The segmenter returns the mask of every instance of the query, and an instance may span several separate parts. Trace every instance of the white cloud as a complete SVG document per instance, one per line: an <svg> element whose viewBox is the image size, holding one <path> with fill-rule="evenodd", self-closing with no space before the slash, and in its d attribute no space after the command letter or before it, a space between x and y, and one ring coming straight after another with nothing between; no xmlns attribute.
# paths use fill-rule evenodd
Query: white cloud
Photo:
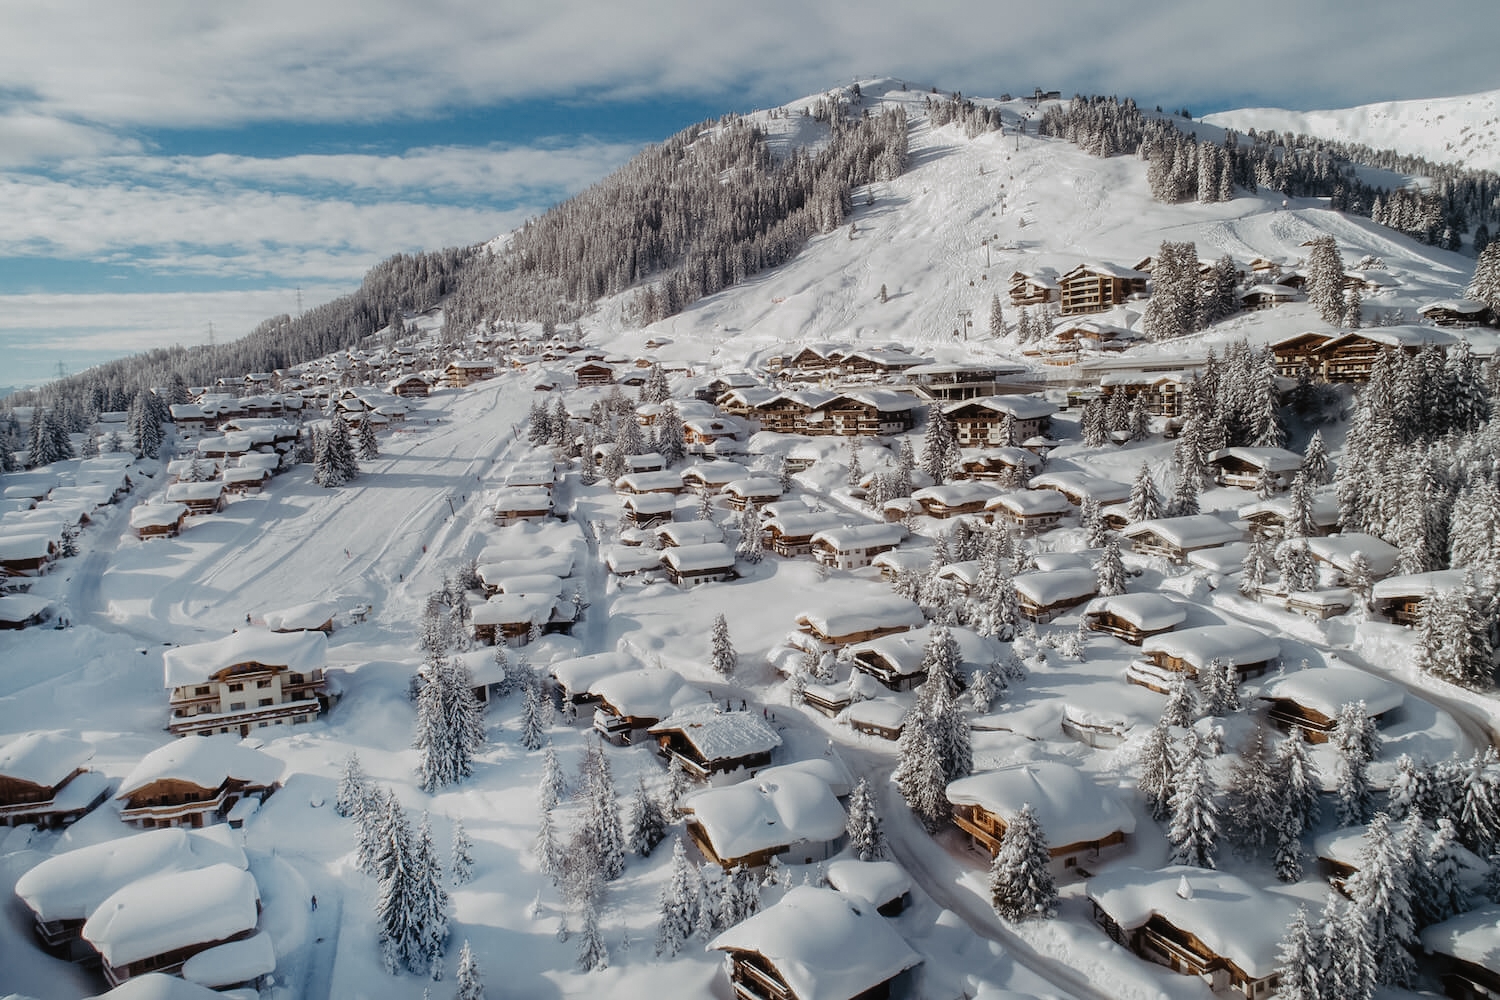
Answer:
<svg viewBox="0 0 1500 1000"><path fill-rule="evenodd" d="M1113 0L1076 0L1056 12L1017 2L960 0L930 12L896 0L830 7L780 0L748 4L723 0L559 0L530 4L459 0L436 4L394 0L309 4L296 0L269 0L251 5L206 4L185 0L100 5L78 0L35 0L7 4L0 22L8 46L0 68L0 92L24 93L35 112L120 126L228 124L283 120L325 121L376 120L530 98L740 94L748 104L785 101L861 74L890 73L987 94L1042 85L1201 105L1229 95L1252 95L1258 103L1327 107L1378 99L1459 93L1494 87L1493 71L1462 29L1477 16L1475 0L1429 0L1418 13L1407 0L1368 0L1357 8L1324 0L1202 0L1195 4L1149 0L1122 6Z"/></svg>
<svg viewBox="0 0 1500 1000"><path fill-rule="evenodd" d="M0 167L11 167L75 157L92 157L106 154L135 152L141 148L139 142L115 135L103 129L30 112L0 110Z"/></svg>

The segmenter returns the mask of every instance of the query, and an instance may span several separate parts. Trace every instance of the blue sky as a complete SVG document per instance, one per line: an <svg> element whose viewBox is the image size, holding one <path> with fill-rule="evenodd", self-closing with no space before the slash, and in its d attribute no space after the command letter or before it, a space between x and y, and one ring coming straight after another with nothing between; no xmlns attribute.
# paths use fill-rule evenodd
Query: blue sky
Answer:
<svg viewBox="0 0 1500 1000"><path fill-rule="evenodd" d="M1312 109L1474 92L1500 86L1494 63L1473 51L1463 25L1500 20L1490 0L1432 0L1417 11L1407 0L1223 2L1076 0L1050 11L1008 0L953 0L938 16L894 0L835 6L767 0L754 4L669 0L552 0L548 3L264 0L250 6L159 0L109 5L70 0L10 0L0 8L0 219L0 385L18 384L141 347L241 335L266 316L323 300L352 288L370 265L391 253L484 241L607 174L640 147L705 117L781 104L858 77L889 75L980 96L1044 88L1116 94L1199 114L1252 104Z"/></svg>

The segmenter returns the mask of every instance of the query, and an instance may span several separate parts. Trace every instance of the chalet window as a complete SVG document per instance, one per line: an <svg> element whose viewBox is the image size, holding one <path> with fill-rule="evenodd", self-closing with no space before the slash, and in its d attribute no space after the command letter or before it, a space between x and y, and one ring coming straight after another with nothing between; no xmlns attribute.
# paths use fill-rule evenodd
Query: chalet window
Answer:
<svg viewBox="0 0 1500 1000"><path fill-rule="evenodd" d="M233 682L228 685L228 690L231 692L238 692L243 691L243 682Z"/></svg>
<svg viewBox="0 0 1500 1000"><path fill-rule="evenodd" d="M209 695L211 692L211 687L207 686L199 686L194 689L195 695L200 696Z"/></svg>
<svg viewBox="0 0 1500 1000"><path fill-rule="evenodd" d="M270 688L272 684L271 680L267 679L258 680L256 685L258 689L263 689Z"/></svg>
<svg viewBox="0 0 1500 1000"><path fill-rule="evenodd" d="M274 704L273 699L269 698L261 698L258 703L259 707L263 707L270 706Z"/></svg>
<svg viewBox="0 0 1500 1000"><path fill-rule="evenodd" d="M298 685L304 683L304 676L300 673L292 673L289 678L289 682L294 685Z"/></svg>
<svg viewBox="0 0 1500 1000"><path fill-rule="evenodd" d="M246 703L242 701L238 702L232 702L230 705L230 711L242 711L246 708Z"/></svg>

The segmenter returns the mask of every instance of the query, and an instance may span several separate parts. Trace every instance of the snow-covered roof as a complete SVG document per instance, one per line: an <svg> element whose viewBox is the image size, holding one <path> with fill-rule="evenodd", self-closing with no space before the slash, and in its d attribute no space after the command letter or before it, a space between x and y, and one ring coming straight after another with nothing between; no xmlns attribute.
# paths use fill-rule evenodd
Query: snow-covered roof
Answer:
<svg viewBox="0 0 1500 1000"><path fill-rule="evenodd" d="M642 545L616 545L607 547L604 551L604 560L610 571L616 574L628 574L656 568L661 565L662 551Z"/></svg>
<svg viewBox="0 0 1500 1000"><path fill-rule="evenodd" d="M1216 450L1210 453L1206 459L1211 463L1216 463L1226 459L1237 459L1255 467L1267 470L1274 473L1294 473L1301 468L1303 457L1294 452L1282 448L1236 446Z"/></svg>
<svg viewBox="0 0 1500 1000"><path fill-rule="evenodd" d="M821 543L841 552L881 545L896 545L906 538L907 532L905 526L899 523L871 522L821 531L812 536L811 543L816 546Z"/></svg>
<svg viewBox="0 0 1500 1000"><path fill-rule="evenodd" d="M120 800L159 780L170 780L188 783L207 790L219 789L230 777L255 786L270 786L280 779L285 765L279 760L241 743L236 735L214 735L177 739L147 754L125 778L116 794Z"/></svg>
<svg viewBox="0 0 1500 1000"><path fill-rule="evenodd" d="M39 559L47 556L55 544L55 538L49 535L38 533L0 535L0 561L10 561Z"/></svg>
<svg viewBox="0 0 1500 1000"><path fill-rule="evenodd" d="M1420 307L1418 313L1425 316L1441 312L1448 312L1471 315L1479 315L1490 308L1485 301L1467 298L1441 300L1430 302Z"/></svg>
<svg viewBox="0 0 1500 1000"><path fill-rule="evenodd" d="M1092 569L1073 568L1042 572L1023 573L1014 577L1014 585L1018 595L1027 598L1035 605L1045 607L1064 601L1082 599L1096 594L1098 590L1097 577Z"/></svg>
<svg viewBox="0 0 1500 1000"><path fill-rule="evenodd" d="M52 600L42 596L26 593L0 595L0 622L9 623L23 623L46 615L53 606Z"/></svg>
<svg viewBox="0 0 1500 1000"><path fill-rule="evenodd" d="M129 883L156 873L196 870L216 864L229 864L243 869L249 865L243 849L209 833L178 828L161 828L96 844L47 858L20 876L16 883L16 893L42 921L81 920L89 916L105 898Z"/></svg>
<svg viewBox="0 0 1500 1000"><path fill-rule="evenodd" d="M914 491L911 495L914 500L921 501L928 500L952 507L973 503L985 503L996 495L997 488L994 484L979 480L966 480L940 485L929 486Z"/></svg>
<svg viewBox="0 0 1500 1000"><path fill-rule="evenodd" d="M762 956L780 973L798 1000L850 1000L919 963L921 959L872 905L829 889L797 885L776 904L719 934L707 947L712 950L753 952Z"/></svg>
<svg viewBox="0 0 1500 1000"><path fill-rule="evenodd" d="M1305 543L1314 557L1328 563L1342 572L1349 572L1356 552L1363 556L1372 574L1378 577L1386 575L1394 569L1399 558L1399 550L1378 537L1366 533L1351 532L1333 535L1308 538Z"/></svg>
<svg viewBox="0 0 1500 1000"><path fill-rule="evenodd" d="M1364 864L1371 828L1369 823L1340 828L1317 836L1313 844L1315 856L1326 859L1358 870ZM1471 888L1477 888L1483 881L1488 869L1488 862L1460 844L1456 843L1452 845L1458 865L1460 879ZM1406 834L1409 820L1390 823L1389 832L1392 839L1399 840Z"/></svg>
<svg viewBox="0 0 1500 1000"><path fill-rule="evenodd" d="M731 759L772 750L781 745L782 739L759 714L751 712L721 712L712 707L699 707L677 712L648 731L653 734L680 732L706 761Z"/></svg>
<svg viewBox="0 0 1500 1000"><path fill-rule="evenodd" d="M752 476L731 481L723 485L723 492L734 497L755 499L781 497L784 492L779 478L767 476Z"/></svg>
<svg viewBox="0 0 1500 1000"><path fill-rule="evenodd" d="M90 759L94 752L93 746L75 737L59 732L29 732L0 748L0 777L17 780L39 786L54 788Z"/></svg>
<svg viewBox="0 0 1500 1000"><path fill-rule="evenodd" d="M1141 521L1123 528L1121 534L1133 540L1149 534L1155 535L1174 547L1180 549L1193 549L1211 547L1241 540L1243 532L1211 514L1198 514Z"/></svg>
<svg viewBox="0 0 1500 1000"><path fill-rule="evenodd" d="M724 461L713 461L693 465L681 472L682 481L696 480L707 485L720 486L738 480L749 478L749 469L739 463Z"/></svg>
<svg viewBox="0 0 1500 1000"><path fill-rule="evenodd" d="M558 595L550 593L529 593L512 592L497 594L472 609L471 623L478 626L511 625L532 621L543 623L549 620L558 602Z"/></svg>
<svg viewBox="0 0 1500 1000"><path fill-rule="evenodd" d="M276 967L276 957L270 934L259 932L246 938L226 943L198 953L187 960L181 971L183 979L211 988L230 986L253 981L259 977L274 972Z"/></svg>
<svg viewBox="0 0 1500 1000"><path fill-rule="evenodd" d="M275 632L288 632L319 629L332 620L338 613L338 605L330 601L312 601L277 610L264 612L262 616L267 627Z"/></svg>
<svg viewBox="0 0 1500 1000"><path fill-rule="evenodd" d="M1050 416L1057 412L1057 405L1041 396L1027 395L995 395L950 403L944 406L944 413L952 413L970 407L977 406L1002 414L1006 414L1018 420L1035 420Z"/></svg>
<svg viewBox="0 0 1500 1000"><path fill-rule="evenodd" d="M926 619L920 608L912 600L893 594L879 594L855 598L843 598L827 606L809 609L798 616L798 623L808 625L824 636L837 637L878 628L915 628L925 624Z"/></svg>
<svg viewBox="0 0 1500 1000"><path fill-rule="evenodd" d="M1094 562L1080 552L1037 552L1032 559L1036 569L1042 571L1051 571L1067 569L1093 569Z"/></svg>
<svg viewBox="0 0 1500 1000"><path fill-rule="evenodd" d="M1430 925L1420 931L1420 938L1424 952L1448 955L1486 969L1500 968L1500 904L1489 904L1474 909L1439 923Z"/></svg>
<svg viewBox="0 0 1500 1000"><path fill-rule="evenodd" d="M1204 667L1216 657L1237 665L1271 660L1280 655L1280 646L1276 640L1250 627L1235 625L1212 625L1192 628L1149 637L1143 642L1142 649L1147 656L1160 653L1172 658L1182 660L1196 668Z"/></svg>
<svg viewBox="0 0 1500 1000"><path fill-rule="evenodd" d="M161 973L147 973L129 979L107 993L99 995L95 1000L223 1000L231 994L221 993L178 977Z"/></svg>
<svg viewBox="0 0 1500 1000"><path fill-rule="evenodd" d="M118 967L196 944L220 941L254 929L258 921L257 903L259 895L255 879L249 872L229 864L217 864L197 871L177 872L145 878L122 887L101 903L84 924L82 935L111 966Z"/></svg>
<svg viewBox="0 0 1500 1000"><path fill-rule="evenodd" d="M616 490L628 490L634 492L647 492L667 490L680 490L683 485L683 478L680 472L672 470L659 470L659 471L627 473L616 480L613 485Z"/></svg>
<svg viewBox="0 0 1500 1000"><path fill-rule="evenodd" d="M1040 469L1043 464L1042 459L1034 453L1023 448L1008 446L1003 447L976 449L972 451L964 450L963 456L966 460L983 461L989 463L999 463L1026 470Z"/></svg>
<svg viewBox="0 0 1500 1000"><path fill-rule="evenodd" d="M1259 888L1232 874L1187 866L1172 866L1156 871L1128 867L1099 874L1085 883L1088 896L1123 929L1135 929L1156 914L1178 929L1192 934L1214 953L1228 959L1248 975L1259 980L1275 973L1279 942L1299 906L1294 898Z"/></svg>
<svg viewBox="0 0 1500 1000"><path fill-rule="evenodd" d="M831 887L846 895L858 898L879 906L898 898L911 889L913 882L907 871L894 861L864 861L842 858L827 863L825 873Z"/></svg>
<svg viewBox="0 0 1500 1000"><path fill-rule="evenodd" d="M888 570L894 573L906 571L921 571L931 564L931 554L929 550L909 549L888 550L876 556L872 562L875 567Z"/></svg>
<svg viewBox="0 0 1500 1000"><path fill-rule="evenodd" d="M563 581L555 575L543 573L521 573L519 574L502 576L487 582L501 593L549 594L555 597L560 597L563 591Z"/></svg>
<svg viewBox="0 0 1500 1000"><path fill-rule="evenodd" d="M678 499L674 494L665 492L636 493L622 494L621 501L623 507L637 514L669 514L675 509Z"/></svg>
<svg viewBox="0 0 1500 1000"><path fill-rule="evenodd" d="M841 715L852 724L865 724L893 730L901 726L908 710L904 705L894 699L881 697L857 702L849 706Z"/></svg>
<svg viewBox="0 0 1500 1000"><path fill-rule="evenodd" d="M976 805L1009 824L1025 804L1030 804L1049 846L1055 848L1082 842L1102 840L1116 833L1133 833L1135 826L1134 815L1112 792L1096 784L1073 765L1052 761L1034 761L970 775L950 782L946 794L949 802L956 805Z"/></svg>
<svg viewBox="0 0 1500 1000"><path fill-rule="evenodd" d="M1028 487L1033 490L1054 490L1083 499L1093 499L1101 504L1126 500L1131 496L1131 484L1079 472L1060 471L1043 473L1032 478Z"/></svg>
<svg viewBox="0 0 1500 1000"><path fill-rule="evenodd" d="M213 641L168 649L163 654L165 685L170 688L202 683L236 666L255 663L270 667L283 667L289 671L305 673L325 667L327 659L327 639L321 632L310 631L282 632L245 628Z"/></svg>
<svg viewBox="0 0 1500 1000"><path fill-rule="evenodd" d="M1017 516L1024 517L1032 517L1053 514L1061 515L1070 513L1073 509L1072 504L1063 493L1048 488L1007 492L995 497L986 503L985 510L994 510L1003 509Z"/></svg>
<svg viewBox="0 0 1500 1000"><path fill-rule="evenodd" d="M1335 718L1344 704L1363 701L1370 716L1378 716L1400 706L1404 699L1404 691L1399 685L1367 672L1350 667L1328 666L1307 668L1277 678L1264 688L1261 697L1269 699L1287 699L1318 712L1329 718Z"/></svg>
<svg viewBox="0 0 1500 1000"><path fill-rule="evenodd" d="M913 674L919 670L931 632L929 626L889 635L854 644L849 647L851 655L860 659L876 659L887 665L892 672L901 675ZM947 630L960 649L961 666L968 668L987 666L997 658L1001 649L996 642L964 627L950 626Z"/></svg>
<svg viewBox="0 0 1500 1000"><path fill-rule="evenodd" d="M550 511L552 507L552 492L544 487L507 487L499 488L490 507L497 513L537 511L541 510Z"/></svg>
<svg viewBox="0 0 1500 1000"><path fill-rule="evenodd" d="M722 541L724 537L723 529L714 521L703 521L674 522L663 525L656 529L657 537L669 540L675 545L680 546Z"/></svg>
<svg viewBox="0 0 1500 1000"><path fill-rule="evenodd" d="M551 552L520 558L506 555L501 551L505 546L487 546L482 552L478 564L477 571L481 581L487 585L492 585L499 580L520 575L548 575L561 578L570 577L575 561L575 553L570 550Z"/></svg>
<svg viewBox="0 0 1500 1000"><path fill-rule="evenodd" d="M188 508L182 503L162 503L158 504L140 504L131 509L130 526L137 530L150 527L166 527L180 523Z"/></svg>
<svg viewBox="0 0 1500 1000"><path fill-rule="evenodd" d="M635 718L662 719L681 709L708 704L709 700L703 692L687 685L681 676L671 669L653 668L631 670L607 675L592 682L586 690L609 704L621 715Z"/></svg>
<svg viewBox="0 0 1500 1000"><path fill-rule="evenodd" d="M1293 514L1291 495L1285 493L1238 508L1237 516L1243 519L1247 519L1262 515L1268 515L1285 522L1289 521ZM1310 507L1313 525L1320 527L1330 527L1339 524L1340 513L1337 497L1331 492L1320 492L1312 496Z"/></svg>
<svg viewBox="0 0 1500 1000"><path fill-rule="evenodd" d="M1159 593L1138 593L1100 597L1093 600L1086 607L1084 613L1086 617L1108 615L1116 616L1143 631L1154 631L1172 628L1186 620L1186 610L1182 605Z"/></svg>
<svg viewBox="0 0 1500 1000"><path fill-rule="evenodd" d="M1423 598L1429 593L1442 594L1461 589L1464 584L1464 572L1460 570L1439 570L1428 572L1389 577L1376 583L1372 589L1372 597L1376 600L1387 600L1408 597Z"/></svg>
<svg viewBox="0 0 1500 1000"><path fill-rule="evenodd" d="M588 691L597 681L614 673L639 669L643 665L636 657L624 651L607 651L558 660L552 663L547 669L551 676L570 693L575 695Z"/></svg>
<svg viewBox="0 0 1500 1000"><path fill-rule="evenodd" d="M804 771L785 769L770 779L762 775L739 784L707 789L686 799L682 807L697 823L720 859L727 861L790 845L831 841L844 834L847 817L829 786L821 777Z"/></svg>
<svg viewBox="0 0 1500 1000"><path fill-rule="evenodd" d="M670 547L662 551L662 561L680 573L687 572L732 568L735 563L735 553L725 542L704 542L706 543Z"/></svg>
<svg viewBox="0 0 1500 1000"><path fill-rule="evenodd" d="M1363 339L1389 347L1418 348L1429 345L1440 346L1450 346L1458 340L1455 336L1443 330L1430 326L1409 324L1384 327L1366 327L1337 336L1322 346L1321 350L1331 350L1338 344L1359 339Z"/></svg>
<svg viewBox="0 0 1500 1000"><path fill-rule="evenodd" d="M767 530L774 530L783 535L793 536L812 535L825 530L841 527L849 516L836 510L823 510L785 513L768 519L764 525Z"/></svg>
<svg viewBox="0 0 1500 1000"><path fill-rule="evenodd" d="M763 782L775 780L779 775L794 771L812 775L827 784L836 797L843 798L851 793L855 780L852 773L841 757L830 753L762 769L757 776L757 780Z"/></svg>
<svg viewBox="0 0 1500 1000"><path fill-rule="evenodd" d="M1247 542L1234 542L1229 544L1206 549L1201 549L1187 554L1186 558L1188 563L1210 572L1224 575L1240 571L1250 548Z"/></svg>

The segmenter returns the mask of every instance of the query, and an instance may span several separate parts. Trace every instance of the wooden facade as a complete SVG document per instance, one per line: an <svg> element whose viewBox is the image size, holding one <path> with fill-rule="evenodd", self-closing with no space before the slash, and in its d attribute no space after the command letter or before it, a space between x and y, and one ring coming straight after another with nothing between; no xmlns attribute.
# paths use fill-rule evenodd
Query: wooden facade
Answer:
<svg viewBox="0 0 1500 1000"><path fill-rule="evenodd" d="M1132 296L1145 294L1147 277L1144 273L1131 269L1105 265L1092 265L1086 264L1074 268L1058 280L1060 309L1063 315L1101 312L1126 301Z"/></svg>

